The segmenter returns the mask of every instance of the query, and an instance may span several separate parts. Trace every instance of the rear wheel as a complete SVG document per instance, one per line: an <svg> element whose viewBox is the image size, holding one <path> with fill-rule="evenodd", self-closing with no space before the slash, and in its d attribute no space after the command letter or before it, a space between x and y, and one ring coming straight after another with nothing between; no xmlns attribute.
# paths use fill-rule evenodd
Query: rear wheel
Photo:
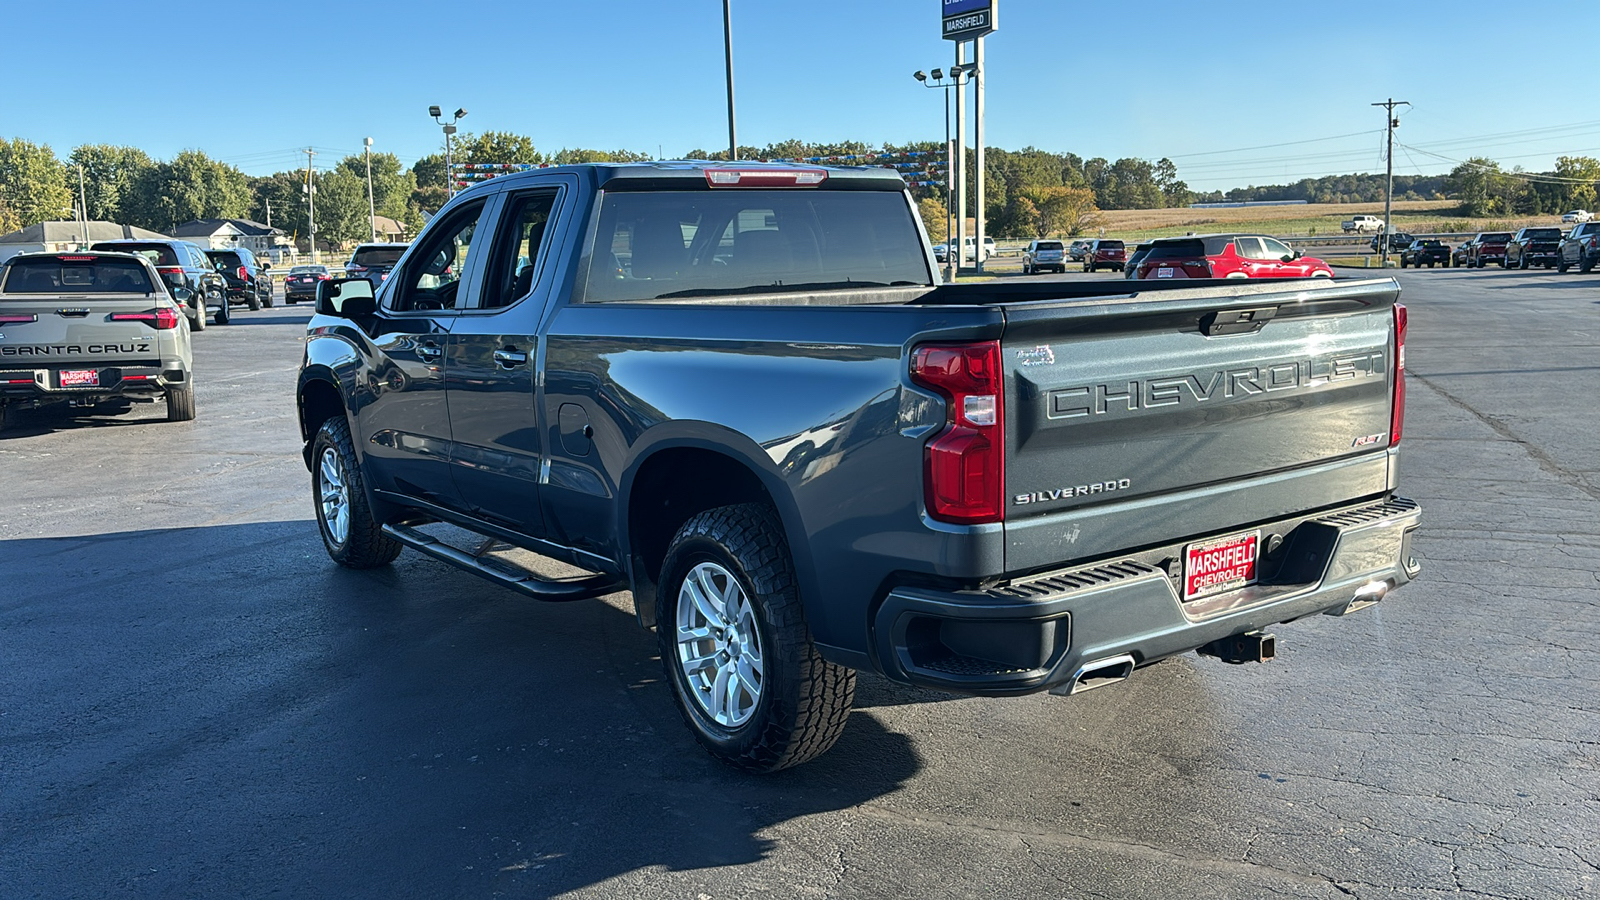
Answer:
<svg viewBox="0 0 1600 900"><path fill-rule="evenodd" d="M1588 274L1593 268L1595 263L1594 259L1580 254L1578 269L1581 274Z"/></svg>
<svg viewBox="0 0 1600 900"><path fill-rule="evenodd" d="M775 512L764 504L742 504L712 509L692 517L675 535L663 563L657 631L660 653L678 708L698 741L717 758L748 771L771 772L809 761L827 751L843 732L853 700L855 673L824 660L817 652L805 619L787 543Z"/></svg>
<svg viewBox="0 0 1600 900"><path fill-rule="evenodd" d="M368 504L362 476L346 419L341 413L325 421L313 441L312 455L313 467L312 477L315 509L320 531L329 556L340 565L356 569L374 568L392 562L400 553L402 545L383 533Z"/></svg>
<svg viewBox="0 0 1600 900"><path fill-rule="evenodd" d="M272 308L274 304L274 290L270 279L269 278L264 292L260 296L260 303L265 308Z"/></svg>
<svg viewBox="0 0 1600 900"><path fill-rule="evenodd" d="M231 319L231 314L225 297L215 316L215 323L218 325L228 325Z"/></svg>
<svg viewBox="0 0 1600 900"><path fill-rule="evenodd" d="M191 325L191 331L196 332L204 331L206 327L206 323L207 315L204 297L197 297L192 308Z"/></svg>
<svg viewBox="0 0 1600 900"><path fill-rule="evenodd" d="M196 412L194 392L192 382L169 387L166 392L167 418L168 422L190 421L196 419Z"/></svg>

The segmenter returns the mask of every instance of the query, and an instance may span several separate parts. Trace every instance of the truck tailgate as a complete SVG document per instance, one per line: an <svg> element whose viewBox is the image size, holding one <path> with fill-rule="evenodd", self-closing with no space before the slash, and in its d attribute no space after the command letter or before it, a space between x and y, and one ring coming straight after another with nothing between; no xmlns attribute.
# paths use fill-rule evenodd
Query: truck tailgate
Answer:
<svg viewBox="0 0 1600 900"><path fill-rule="evenodd" d="M0 369L31 368L94 367L112 364L160 365L160 351L155 328L141 321L113 319L115 315L150 313L158 304L150 295L41 295L0 293Z"/></svg>
<svg viewBox="0 0 1600 900"><path fill-rule="evenodd" d="M1142 527L1149 543L1188 537L1183 509L1252 479L1365 457L1375 464L1366 479L1343 479L1351 495L1382 488L1391 421L1395 284L1383 281L1349 285L1282 284L1198 288L1107 299L1009 306L1002 347L1007 387L1006 519L1008 530L1040 517L1056 519L1062 533L1042 558L1008 553L1008 565L1063 560L1061 542L1081 524L1100 520L1089 508L1140 500ZM1293 491L1291 482L1279 478L1280 490Z"/></svg>

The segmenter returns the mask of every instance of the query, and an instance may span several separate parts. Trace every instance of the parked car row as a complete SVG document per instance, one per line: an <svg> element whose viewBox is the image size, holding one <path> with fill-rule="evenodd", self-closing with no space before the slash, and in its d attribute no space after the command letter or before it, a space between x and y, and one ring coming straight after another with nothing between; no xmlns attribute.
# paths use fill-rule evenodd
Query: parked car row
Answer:
<svg viewBox="0 0 1600 900"><path fill-rule="evenodd" d="M1241 234L1211 234L1157 239L1136 249L1137 262L1130 277L1137 279L1153 279L1333 278L1332 269L1323 260L1306 256L1274 238L1263 235Z"/></svg>
<svg viewBox="0 0 1600 900"><path fill-rule="evenodd" d="M1574 267L1585 273L1590 272L1600 260L1600 222L1593 221L1586 211L1576 210L1563 217L1585 217L1567 233L1556 227L1528 227L1515 232L1482 232L1453 248L1438 239L1416 239L1402 231L1390 235L1390 250L1398 252L1401 267L1448 266L1483 268L1495 263L1504 268L1528 269L1535 267L1554 268L1563 273ZM1375 253L1380 249L1380 237L1373 238L1371 245Z"/></svg>

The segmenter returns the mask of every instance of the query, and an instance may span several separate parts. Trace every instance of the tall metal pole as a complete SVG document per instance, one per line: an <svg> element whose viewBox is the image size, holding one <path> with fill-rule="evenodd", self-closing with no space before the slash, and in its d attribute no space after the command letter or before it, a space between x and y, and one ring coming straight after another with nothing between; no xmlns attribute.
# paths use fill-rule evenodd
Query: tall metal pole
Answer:
<svg viewBox="0 0 1600 900"><path fill-rule="evenodd" d="M944 91L945 137L944 145L946 152L946 206L947 210L946 235L946 280L952 282L959 263L952 251L954 244L954 226L953 181L955 169L955 147L950 134L950 106L951 102L950 89L947 84Z"/></svg>
<svg viewBox="0 0 1600 900"><path fill-rule="evenodd" d="M975 104L974 114L975 120L974 136L976 156L975 163L976 173L975 252L976 268L980 273L984 269L986 250L985 234L986 230L985 214L986 197L984 119L985 115L984 68L984 37L978 36L974 42L975 80L974 84Z"/></svg>
<svg viewBox="0 0 1600 900"><path fill-rule="evenodd" d="M454 190L454 181L452 151L452 136L455 131L455 126L451 125L443 125L446 141L446 168L447 190L447 199L453 198Z"/></svg>
<svg viewBox="0 0 1600 900"><path fill-rule="evenodd" d="M370 137L366 137L364 141L369 199L369 221L370 241L376 242L375 219L375 205L373 187L371 163L371 147L374 140Z"/></svg>
<svg viewBox="0 0 1600 900"><path fill-rule="evenodd" d="M315 225L314 204L315 188L312 161L315 154L314 149L309 148L305 151L308 156L306 191L308 199L308 220L311 263L317 264L316 229Z"/></svg>
<svg viewBox="0 0 1600 900"><path fill-rule="evenodd" d="M731 31L731 0L723 0L724 14L725 50L728 115L730 161L738 160L738 148L736 135L734 89L733 58Z"/></svg>
<svg viewBox="0 0 1600 900"><path fill-rule="evenodd" d="M967 199L966 184L966 132L965 49L965 43L957 41L955 45L956 53L956 164L952 175L956 180L955 202L956 212L956 237L954 250L957 272L965 261L966 217Z"/></svg>
<svg viewBox="0 0 1600 900"><path fill-rule="evenodd" d="M1393 154L1393 131L1399 122L1394 115L1394 108L1399 105L1411 105L1406 101L1395 101L1391 98L1385 102L1374 103L1370 105L1386 108L1387 149L1386 153L1387 175L1385 203L1384 225L1380 233L1380 250L1382 254L1382 266L1387 268L1389 252L1393 231L1392 222Z"/></svg>
<svg viewBox="0 0 1600 900"><path fill-rule="evenodd" d="M83 221L82 230L82 239L85 245L89 240L87 231L88 215L84 185L83 167L78 163L77 168L79 184L80 200L80 205L82 212Z"/></svg>

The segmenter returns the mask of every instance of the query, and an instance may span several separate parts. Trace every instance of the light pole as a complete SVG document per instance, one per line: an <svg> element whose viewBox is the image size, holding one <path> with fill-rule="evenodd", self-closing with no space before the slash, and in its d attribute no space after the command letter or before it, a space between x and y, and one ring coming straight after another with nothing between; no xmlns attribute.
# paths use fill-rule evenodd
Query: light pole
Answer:
<svg viewBox="0 0 1600 900"><path fill-rule="evenodd" d="M447 123L442 120L441 106L434 105L429 107L429 114L442 126L446 142L446 164L447 198L453 198L454 188L454 180L452 168L452 138L456 131L456 122L467 115L467 110L459 107L455 112L451 121Z"/></svg>
<svg viewBox="0 0 1600 900"><path fill-rule="evenodd" d="M731 0L724 0L725 61L726 67L729 130L730 154L730 161L737 161L738 151L735 126L732 40L731 35Z"/></svg>
<svg viewBox="0 0 1600 900"><path fill-rule="evenodd" d="M367 175L367 182L369 197L369 221L370 241L376 242L375 219L375 206L372 177L371 162L371 149L373 142L372 137L365 137L364 141Z"/></svg>
<svg viewBox="0 0 1600 900"><path fill-rule="evenodd" d="M964 248L956 246L954 220L956 213L954 205L953 180L958 177L964 178L964 171L957 173L950 135L950 88L961 88L963 78L971 69L967 67L953 66L947 75L943 70L936 68L927 74L920 71L913 73L913 77L927 88L944 90L946 169L946 200L947 214L946 255L946 281L953 281L954 273L959 267L959 259L953 254L964 252Z"/></svg>

